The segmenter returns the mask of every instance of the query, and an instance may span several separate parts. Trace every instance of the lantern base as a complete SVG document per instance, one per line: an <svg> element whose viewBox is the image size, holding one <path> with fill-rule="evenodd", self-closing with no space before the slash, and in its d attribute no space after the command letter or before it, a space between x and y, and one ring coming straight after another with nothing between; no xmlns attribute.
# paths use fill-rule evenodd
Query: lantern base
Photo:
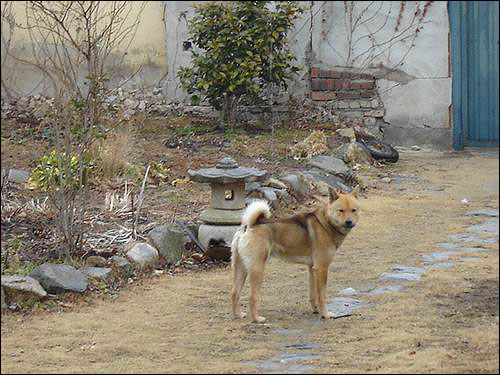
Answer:
<svg viewBox="0 0 500 375"><path fill-rule="evenodd" d="M220 225L202 224L199 228L198 234L198 238L200 242L204 247L208 249L210 240L219 241L223 241L226 247L230 247L232 242L233 237L240 225L234 226L224 225Z"/></svg>

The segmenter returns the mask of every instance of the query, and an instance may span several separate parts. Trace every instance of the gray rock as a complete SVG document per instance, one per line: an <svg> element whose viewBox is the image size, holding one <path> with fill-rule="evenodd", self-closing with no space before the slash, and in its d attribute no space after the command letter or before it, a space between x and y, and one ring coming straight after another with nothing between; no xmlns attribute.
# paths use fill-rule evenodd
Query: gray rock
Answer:
<svg viewBox="0 0 500 375"><path fill-rule="evenodd" d="M437 253L433 253L429 255L422 255L422 261L425 263L430 263L447 261L449 256L449 255L454 254L451 252L441 252Z"/></svg>
<svg viewBox="0 0 500 375"><path fill-rule="evenodd" d="M309 184L306 179L302 174L289 174L279 178L283 182L290 188L290 191L296 195L304 197L308 195L310 191Z"/></svg>
<svg viewBox="0 0 500 375"><path fill-rule="evenodd" d="M310 166L318 168L330 174L336 175L340 174L340 175L348 173L350 170L343 160L329 156L321 155L313 158L306 164L310 165Z"/></svg>
<svg viewBox="0 0 500 375"><path fill-rule="evenodd" d="M385 183L390 183L392 181L390 177L384 177L380 180Z"/></svg>
<svg viewBox="0 0 500 375"><path fill-rule="evenodd" d="M380 277L382 281L417 281L420 279L421 275L416 273L396 272L392 272L394 273L382 273Z"/></svg>
<svg viewBox="0 0 500 375"><path fill-rule="evenodd" d="M499 220L498 218L494 218L492 219L480 224L473 225L466 229L469 231L478 232L492 233L498 235L499 233Z"/></svg>
<svg viewBox="0 0 500 375"><path fill-rule="evenodd" d="M100 256L89 256L89 257L85 259L85 262L86 266L91 267L104 267L107 265L107 261L104 257Z"/></svg>
<svg viewBox="0 0 500 375"><path fill-rule="evenodd" d="M430 266L431 269L448 269L453 267L454 265L454 263L452 262L444 262L442 263L436 263Z"/></svg>
<svg viewBox="0 0 500 375"><path fill-rule="evenodd" d="M21 184L25 183L28 179L30 175L31 174L27 172L22 170L14 169L2 169L1 174L2 172L2 177L8 173L8 178L7 176L8 181Z"/></svg>
<svg viewBox="0 0 500 375"><path fill-rule="evenodd" d="M85 274L71 266L60 264L54 264L46 263L36 267L31 273L30 276L36 279L48 293L73 292L83 293L87 288L87 278Z"/></svg>
<svg viewBox="0 0 500 375"><path fill-rule="evenodd" d="M268 179L261 184L264 186L266 186L277 189L287 189L287 185L277 179L273 178L270 178Z"/></svg>
<svg viewBox="0 0 500 375"><path fill-rule="evenodd" d="M452 243L444 242L446 243L438 243L437 246L443 249L451 251L456 251L460 249L461 247L461 245L460 244Z"/></svg>
<svg viewBox="0 0 500 375"><path fill-rule="evenodd" d="M115 255L110 258L112 263L117 267L123 269L131 268L131 264L126 258L119 256Z"/></svg>
<svg viewBox="0 0 500 375"><path fill-rule="evenodd" d="M369 294L367 295L376 296L381 295L390 292L398 292L402 289L401 285L388 285L390 286L381 287L373 289L367 293Z"/></svg>
<svg viewBox="0 0 500 375"><path fill-rule="evenodd" d="M373 159L369 151L361 144L357 142L353 142L344 144L337 148L333 153L334 156L342 160L346 163L353 165L358 164L372 164Z"/></svg>
<svg viewBox="0 0 500 375"><path fill-rule="evenodd" d="M335 318L339 318L344 316L348 316L352 315L352 311L367 306L367 304L359 300L351 298L345 297L337 297L332 300L332 302L328 304L328 310L334 314Z"/></svg>
<svg viewBox="0 0 500 375"><path fill-rule="evenodd" d="M101 279L107 279L111 274L112 270L111 268L95 267L86 267L79 270L82 272L90 278Z"/></svg>
<svg viewBox="0 0 500 375"><path fill-rule="evenodd" d="M1 276L1 286L7 290L13 290L32 294L37 297L41 298L46 297L47 293L36 279L28 276L13 275L11 276Z"/></svg>
<svg viewBox="0 0 500 375"><path fill-rule="evenodd" d="M148 237L151 243L158 251L159 255L165 259L168 263L173 264L180 260L185 252L185 247L188 242L188 239L182 230L175 225L161 225L156 227L148 233Z"/></svg>
<svg viewBox="0 0 500 375"><path fill-rule="evenodd" d="M157 249L146 243L137 243L132 249L127 252L127 257L132 261L142 267L146 266L151 265L157 261L159 256Z"/></svg>
<svg viewBox="0 0 500 375"><path fill-rule="evenodd" d="M3 287L1 287L1 310L3 310L7 308L8 307L5 301L5 293Z"/></svg>
<svg viewBox="0 0 500 375"><path fill-rule="evenodd" d="M462 248L461 251L462 252L469 254L471 253L486 252L491 251L489 250L484 248L472 247L468 247L466 248Z"/></svg>
<svg viewBox="0 0 500 375"><path fill-rule="evenodd" d="M425 269L417 267L406 266L398 265L397 265L392 268L393 273L394 272L407 273L416 274L420 274L425 273Z"/></svg>
<svg viewBox="0 0 500 375"><path fill-rule="evenodd" d="M459 233L457 234L452 234L448 235L448 238L453 241L462 242L471 242L483 244L491 244L496 243L499 241L497 239L493 238L481 238L476 235L478 234L472 233Z"/></svg>
<svg viewBox="0 0 500 375"><path fill-rule="evenodd" d="M354 129L350 128L343 128L341 129L337 129L336 131L336 135L340 138L341 142L343 140L349 142L354 142L356 141L356 137Z"/></svg>
<svg viewBox="0 0 500 375"><path fill-rule="evenodd" d="M262 187L258 189L257 190L261 193L262 193L264 199L268 201L271 205L273 207L275 207L278 201L278 197L274 189L272 188L266 187Z"/></svg>
<svg viewBox="0 0 500 375"><path fill-rule="evenodd" d="M329 174L325 172L318 169L312 169L304 172L304 175L314 179L325 183L331 187L336 189L342 192L348 192L352 191L352 188L344 183L344 180L337 176Z"/></svg>
<svg viewBox="0 0 500 375"><path fill-rule="evenodd" d="M258 190L261 186L261 184L257 182L248 182L250 183L245 183L245 191L250 192Z"/></svg>
<svg viewBox="0 0 500 375"><path fill-rule="evenodd" d="M355 289L351 288L347 288L340 290L338 294L341 296L351 296L359 294Z"/></svg>
<svg viewBox="0 0 500 375"><path fill-rule="evenodd" d="M484 209L479 209L467 212L465 215L468 216L482 216L495 217L499 217L499 210L495 209L486 208Z"/></svg>

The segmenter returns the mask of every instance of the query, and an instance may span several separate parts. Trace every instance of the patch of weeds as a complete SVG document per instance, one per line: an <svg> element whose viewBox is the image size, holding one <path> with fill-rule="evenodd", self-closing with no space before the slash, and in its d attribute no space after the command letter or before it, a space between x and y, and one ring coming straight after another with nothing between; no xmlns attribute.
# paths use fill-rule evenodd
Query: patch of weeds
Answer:
<svg viewBox="0 0 500 375"><path fill-rule="evenodd" d="M242 137L246 136L246 132L244 129L238 128L235 128L231 129L226 129L224 133L224 139L228 141L238 141L242 139Z"/></svg>
<svg viewBox="0 0 500 375"><path fill-rule="evenodd" d="M1 264L2 265L1 270L2 275L20 275L24 276L29 275L36 266L41 263L37 262L29 261L22 260L20 254L22 250L23 246L23 242L19 239L15 238L7 242L5 249L2 253Z"/></svg>
<svg viewBox="0 0 500 375"><path fill-rule="evenodd" d="M188 136L205 134L213 132L216 130L214 126L215 125L210 124L196 123L192 123L182 126L178 126L174 128L174 131L177 136Z"/></svg>

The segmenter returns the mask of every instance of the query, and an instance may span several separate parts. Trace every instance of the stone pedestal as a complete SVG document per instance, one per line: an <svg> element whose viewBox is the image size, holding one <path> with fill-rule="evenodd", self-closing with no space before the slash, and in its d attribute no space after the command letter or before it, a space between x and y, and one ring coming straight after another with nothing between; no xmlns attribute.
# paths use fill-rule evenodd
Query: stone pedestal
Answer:
<svg viewBox="0 0 500 375"><path fill-rule="evenodd" d="M202 245L208 249L210 240L220 240L224 241L226 247L230 247L234 235L238 229L240 225L222 225L202 224L199 229L198 238Z"/></svg>

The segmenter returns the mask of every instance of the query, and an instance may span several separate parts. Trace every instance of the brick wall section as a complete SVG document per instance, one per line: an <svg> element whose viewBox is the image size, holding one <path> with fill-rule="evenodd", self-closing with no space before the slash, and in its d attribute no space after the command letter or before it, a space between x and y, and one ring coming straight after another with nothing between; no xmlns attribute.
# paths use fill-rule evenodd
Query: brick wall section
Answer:
<svg viewBox="0 0 500 375"><path fill-rule="evenodd" d="M376 90L375 77L369 74L345 71L329 70L321 69L317 67L313 67L310 72L311 84L311 98L317 105L329 108L339 113L345 113L352 117L362 118L365 125L371 126L375 125L377 118L383 118L385 111L382 103L379 98Z"/></svg>
<svg viewBox="0 0 500 375"><path fill-rule="evenodd" d="M311 98L316 101L327 101L336 99L365 99L377 97L375 89L375 79L372 75L364 73L354 73L342 71L330 70L326 70L314 67L310 71L311 81Z"/></svg>

